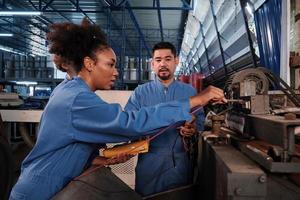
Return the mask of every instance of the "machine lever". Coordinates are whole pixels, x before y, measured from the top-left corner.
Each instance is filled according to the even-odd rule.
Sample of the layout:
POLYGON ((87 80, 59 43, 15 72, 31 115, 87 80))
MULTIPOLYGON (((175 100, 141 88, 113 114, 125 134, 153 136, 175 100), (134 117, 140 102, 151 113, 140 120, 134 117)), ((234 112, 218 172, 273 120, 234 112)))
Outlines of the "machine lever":
POLYGON ((227 102, 229 103, 233 102, 232 103, 234 102, 239 103, 244 103, 245 101, 241 99, 227 99, 227 102))

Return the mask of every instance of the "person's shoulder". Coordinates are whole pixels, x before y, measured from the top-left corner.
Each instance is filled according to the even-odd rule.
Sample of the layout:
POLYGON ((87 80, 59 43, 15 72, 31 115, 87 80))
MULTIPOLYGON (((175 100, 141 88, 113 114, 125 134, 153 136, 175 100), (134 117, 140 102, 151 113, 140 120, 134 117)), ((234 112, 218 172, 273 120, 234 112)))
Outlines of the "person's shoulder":
POLYGON ((176 80, 176 82, 180 87, 191 90, 195 90, 195 89, 192 85, 185 83, 181 81, 176 80))
POLYGON ((134 91, 136 92, 140 92, 148 89, 152 87, 153 87, 154 81, 152 80, 153 81, 149 81, 143 84, 137 86, 139 87, 136 87, 134 91))
POLYGON ((82 80, 78 78, 74 78, 71 80, 66 81, 63 85, 61 85, 59 89, 61 94, 62 93, 65 95, 63 96, 67 96, 70 98, 74 98, 79 95, 83 93, 90 96, 95 96, 96 94, 90 90, 90 89, 86 83, 82 80))

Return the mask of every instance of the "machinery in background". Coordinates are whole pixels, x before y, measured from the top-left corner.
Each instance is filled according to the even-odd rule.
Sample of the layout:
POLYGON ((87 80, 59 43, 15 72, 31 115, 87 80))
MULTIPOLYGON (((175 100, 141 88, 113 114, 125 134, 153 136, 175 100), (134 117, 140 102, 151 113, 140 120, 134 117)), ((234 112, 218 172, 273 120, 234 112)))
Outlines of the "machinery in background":
POLYGON ((300 199, 300 179, 299 179, 300 167, 300 99, 294 91, 290 89, 288 85, 265 68, 250 68, 239 72, 231 76, 226 83, 226 95, 229 100, 227 109, 219 114, 211 116, 212 124, 212 131, 206 132, 202 135, 202 153, 200 157, 202 164, 201 172, 202 176, 202 180, 210 180, 202 184, 206 199, 300 199))
POLYGON ((5 108, 16 108, 20 106, 24 103, 22 99, 20 99, 18 94, 16 93, 12 93, 0 92, 0 107, 5 108))
POLYGON ((238 102, 231 102, 232 109, 227 113, 226 118, 228 128, 235 131, 237 135, 243 138, 254 137, 254 140, 248 143, 241 143, 240 147, 242 151, 265 168, 271 172, 294 173, 300 173, 300 145, 299 141, 300 137, 300 119, 296 116, 300 114, 300 98, 285 84, 281 85, 276 77, 270 72, 264 69, 260 68, 258 69, 249 69, 241 71, 233 76, 231 85, 229 89, 229 96, 233 99, 238 99, 242 101, 238 102), (277 84, 271 87, 277 87, 282 92, 269 91, 269 82, 277 84), (296 142, 298 139, 298 145, 296 142))

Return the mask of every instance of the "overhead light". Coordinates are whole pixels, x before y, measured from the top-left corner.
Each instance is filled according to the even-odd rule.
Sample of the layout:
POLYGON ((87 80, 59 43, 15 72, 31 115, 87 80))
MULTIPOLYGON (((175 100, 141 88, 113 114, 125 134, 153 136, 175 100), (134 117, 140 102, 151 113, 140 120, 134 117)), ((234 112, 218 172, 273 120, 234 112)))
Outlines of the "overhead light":
POLYGON ((38 83, 34 81, 13 81, 18 85, 28 85, 26 86, 31 85, 37 85, 38 83))
POLYGON ((35 11, 0 11, 0 16, 17 16, 15 15, 22 16, 28 16, 37 15, 41 15, 42 13, 43 12, 35 11))
POLYGON ((12 37, 14 35, 11 33, 0 33, 0 37, 12 37))

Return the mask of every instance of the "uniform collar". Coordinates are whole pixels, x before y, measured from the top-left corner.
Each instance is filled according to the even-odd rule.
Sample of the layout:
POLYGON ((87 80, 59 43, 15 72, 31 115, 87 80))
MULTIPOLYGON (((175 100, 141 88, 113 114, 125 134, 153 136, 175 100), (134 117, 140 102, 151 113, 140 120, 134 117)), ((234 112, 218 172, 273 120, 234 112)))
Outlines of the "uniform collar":
POLYGON ((177 85, 176 84, 175 78, 169 86, 166 86, 159 81, 158 78, 155 78, 154 82, 157 87, 162 90, 167 89, 165 88, 169 89, 173 88, 177 85))
POLYGON ((88 85, 84 80, 77 76, 73 76, 72 79, 73 80, 79 82, 83 83, 81 84, 84 85, 88 90, 92 90, 91 89, 88 85))

